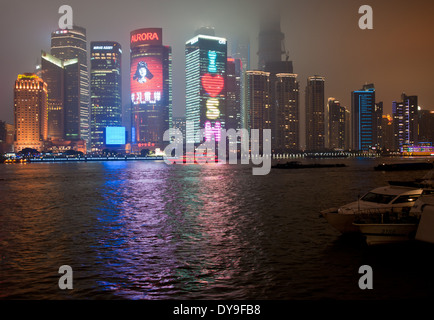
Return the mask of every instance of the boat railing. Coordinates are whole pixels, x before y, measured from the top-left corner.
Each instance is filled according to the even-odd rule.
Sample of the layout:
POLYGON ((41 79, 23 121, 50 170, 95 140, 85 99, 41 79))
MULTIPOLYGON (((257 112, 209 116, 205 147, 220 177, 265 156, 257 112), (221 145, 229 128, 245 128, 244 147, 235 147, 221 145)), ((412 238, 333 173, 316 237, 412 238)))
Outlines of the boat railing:
POLYGON ((395 223, 393 224, 402 223, 417 223, 419 219, 419 216, 415 215, 410 212, 411 207, 384 207, 382 208, 375 208, 363 209, 355 211, 355 216, 354 223, 363 224, 369 223, 380 224, 386 224, 395 223))

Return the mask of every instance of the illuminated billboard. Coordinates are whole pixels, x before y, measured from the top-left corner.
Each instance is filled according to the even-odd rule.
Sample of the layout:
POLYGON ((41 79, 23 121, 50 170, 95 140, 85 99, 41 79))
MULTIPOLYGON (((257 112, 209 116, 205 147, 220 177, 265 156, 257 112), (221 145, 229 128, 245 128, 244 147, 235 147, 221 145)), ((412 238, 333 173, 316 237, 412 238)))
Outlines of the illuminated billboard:
POLYGON ((162 28, 145 28, 141 29, 135 30, 130 33, 130 47, 132 48, 141 45, 162 45, 162 28))
POLYGON ((207 55, 207 72, 201 76, 201 80, 202 88, 205 92, 207 97, 206 104, 206 121, 204 125, 206 140, 210 140, 214 137, 216 141, 220 141, 221 137, 220 133, 221 127, 221 122, 219 121, 222 115, 220 101, 224 99, 225 89, 225 80, 222 68, 218 68, 217 57, 222 54, 214 50, 208 50, 207 55))
POLYGON ((125 127, 106 127, 105 130, 105 145, 122 145, 126 144, 126 131, 125 127))
POLYGON ((130 80, 131 100, 133 105, 144 104, 155 104, 160 101, 161 101, 163 93, 163 67, 161 55, 151 55, 132 58, 130 73, 130 80))

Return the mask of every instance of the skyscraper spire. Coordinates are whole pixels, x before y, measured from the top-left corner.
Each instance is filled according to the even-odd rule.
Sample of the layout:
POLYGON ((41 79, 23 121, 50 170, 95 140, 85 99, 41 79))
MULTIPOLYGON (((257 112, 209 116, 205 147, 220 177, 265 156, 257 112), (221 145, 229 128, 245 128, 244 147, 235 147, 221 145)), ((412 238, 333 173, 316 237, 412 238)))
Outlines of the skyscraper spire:
POLYGON ((258 66, 260 70, 264 70, 267 63, 271 62, 282 61, 282 55, 286 53, 285 49, 284 40, 284 35, 281 31, 280 24, 280 15, 277 11, 277 9, 272 9, 265 13, 261 21, 259 35, 258 66))

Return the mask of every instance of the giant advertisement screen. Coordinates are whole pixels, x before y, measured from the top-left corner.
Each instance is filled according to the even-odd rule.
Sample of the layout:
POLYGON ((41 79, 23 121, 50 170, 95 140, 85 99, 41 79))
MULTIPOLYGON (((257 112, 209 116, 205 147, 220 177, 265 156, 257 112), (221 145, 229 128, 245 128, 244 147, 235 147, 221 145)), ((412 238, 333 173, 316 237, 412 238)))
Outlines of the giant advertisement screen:
POLYGON ((130 75, 131 100, 134 105, 141 104, 154 104, 160 101, 163 96, 163 68, 162 61, 160 56, 146 56, 144 57, 136 57, 132 59, 130 75))
POLYGON ((106 127, 105 130, 105 144, 108 145, 124 145, 126 142, 126 131, 125 127, 106 127))

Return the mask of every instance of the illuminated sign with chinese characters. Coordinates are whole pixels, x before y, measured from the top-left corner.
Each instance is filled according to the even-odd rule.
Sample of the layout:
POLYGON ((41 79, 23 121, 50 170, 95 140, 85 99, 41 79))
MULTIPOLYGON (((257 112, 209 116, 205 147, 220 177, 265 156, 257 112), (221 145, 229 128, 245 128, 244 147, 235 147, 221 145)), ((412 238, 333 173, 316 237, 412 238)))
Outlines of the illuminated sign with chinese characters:
POLYGON ((130 75, 131 100, 134 105, 141 104, 154 104, 158 102, 162 99, 163 89, 163 70, 161 57, 157 56, 146 56, 142 57, 137 57, 132 59, 130 75))

